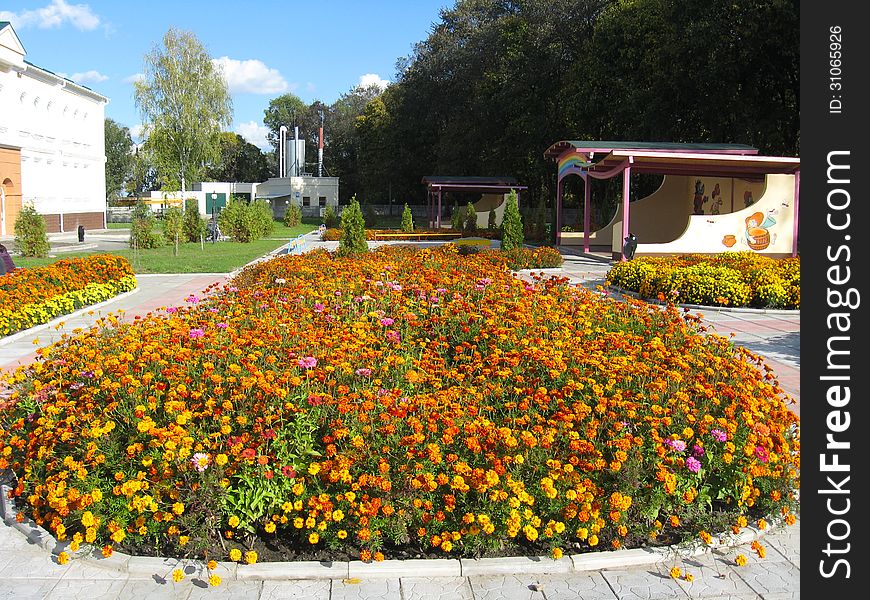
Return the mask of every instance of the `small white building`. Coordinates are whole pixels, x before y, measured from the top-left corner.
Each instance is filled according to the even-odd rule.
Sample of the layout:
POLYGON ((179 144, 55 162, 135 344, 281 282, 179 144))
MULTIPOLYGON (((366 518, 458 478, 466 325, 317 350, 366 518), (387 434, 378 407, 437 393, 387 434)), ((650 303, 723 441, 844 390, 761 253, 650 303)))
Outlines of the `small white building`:
POLYGON ((89 230, 105 227, 106 214, 104 125, 106 97, 25 60, 26 52, 10 23, 0 20, 0 236, 13 236, 15 221, 23 205, 30 203, 45 217, 48 232, 75 231, 80 224, 89 230))
POLYGON ((271 178, 264 182, 256 185, 253 192, 253 196, 258 199, 266 199, 270 202, 275 219, 282 219, 290 205, 296 205, 301 208, 303 217, 322 216, 326 206, 338 207, 339 177, 320 177, 304 175, 300 176, 271 178))

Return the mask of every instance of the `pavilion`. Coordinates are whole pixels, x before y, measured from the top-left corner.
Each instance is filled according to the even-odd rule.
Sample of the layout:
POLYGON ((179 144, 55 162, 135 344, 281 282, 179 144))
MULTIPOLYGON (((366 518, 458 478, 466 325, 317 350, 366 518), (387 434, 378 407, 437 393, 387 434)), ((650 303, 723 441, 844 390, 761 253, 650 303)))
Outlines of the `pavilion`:
POLYGON ((558 141, 543 154, 557 163, 556 245, 581 245, 587 254, 593 248, 611 250, 614 259, 622 259, 622 243, 632 232, 639 239, 636 254, 718 253, 729 250, 749 250, 773 256, 797 256, 800 158, 763 156, 752 146, 728 144, 607 141, 558 141), (591 201, 591 180, 609 179, 620 175, 623 181, 622 201, 609 224, 596 231, 590 231, 591 201), (562 232, 561 212, 565 178, 576 173, 584 180, 583 233, 562 232), (664 176, 661 186, 650 196, 630 202, 630 179, 632 174, 659 174, 664 176))
POLYGON ((421 180, 427 187, 427 212, 430 228, 441 228, 442 198, 443 194, 448 192, 471 193, 482 193, 482 199, 474 205, 478 215, 478 224, 485 227, 486 221, 486 216, 482 217, 485 221, 481 224, 481 215, 488 215, 490 209, 496 209, 498 213, 504 210, 504 195, 512 190, 516 190, 518 205, 521 191, 528 190, 527 186, 518 185, 516 178, 505 177, 434 176, 426 176, 421 180))

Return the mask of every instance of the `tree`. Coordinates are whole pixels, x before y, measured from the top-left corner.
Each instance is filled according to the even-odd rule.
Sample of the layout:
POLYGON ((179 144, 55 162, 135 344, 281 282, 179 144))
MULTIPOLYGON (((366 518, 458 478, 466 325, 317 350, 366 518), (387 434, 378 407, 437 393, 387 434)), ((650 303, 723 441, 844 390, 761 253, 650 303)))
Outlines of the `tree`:
POLYGON ((206 164, 215 160, 219 152, 218 135, 222 125, 229 126, 232 118, 232 105, 226 82, 222 74, 212 61, 205 48, 193 33, 170 28, 164 36, 162 48, 156 45, 145 57, 145 77, 134 84, 134 99, 143 117, 145 133, 152 145, 156 164, 161 172, 177 178, 182 191, 186 191, 187 182, 200 178, 206 164))
POLYGON ((155 166, 148 141, 134 148, 133 153, 131 170, 131 174, 126 184, 126 191, 129 196, 141 196, 159 189, 159 175, 155 166))
POLYGON ((263 182, 269 177, 268 163, 266 157, 258 147, 248 142, 241 136, 232 132, 221 132, 218 139, 219 157, 206 171, 206 175, 210 180, 232 182, 263 182))
MULTIPOLYGON (((307 112, 308 107, 296 94, 288 93, 272 99, 264 112, 263 122, 269 130, 267 138, 274 150, 267 158, 268 173, 278 174, 278 146, 281 125, 287 127, 287 138, 291 139, 294 134, 294 127, 299 125, 303 115, 307 112)), ((280 176, 284 176, 283 172, 280 176)))
POLYGON ((365 223, 363 215, 358 202, 355 196, 352 197, 350 206, 343 210, 341 216, 341 235, 338 252, 341 255, 352 255, 368 252, 368 246, 365 234, 365 223))
POLYGON ((131 248, 138 249, 143 249, 156 248, 162 246, 164 241, 162 235, 156 231, 156 219, 148 205, 141 201, 139 201, 134 208, 132 217, 129 244, 131 248))
POLYGON ((182 240, 184 229, 184 213, 181 207, 175 206, 171 206, 165 212, 163 223, 163 235, 166 242, 173 245, 173 250, 174 256, 178 256, 179 244, 182 240))
POLYGON ((403 232, 410 233, 414 231, 413 216, 409 205, 405 203, 402 216, 401 225, 401 229, 403 232))
POLYGON ((506 251, 516 248, 522 248, 524 239, 523 226, 522 219, 519 211, 517 194, 515 190, 511 190, 507 199, 502 224, 502 236, 501 249, 506 251))
POLYGON ((110 118, 106 118, 104 130, 105 142, 105 153, 106 157, 105 170, 106 194, 107 200, 120 196, 125 187, 125 183, 133 176, 133 142, 128 128, 119 124, 110 118))

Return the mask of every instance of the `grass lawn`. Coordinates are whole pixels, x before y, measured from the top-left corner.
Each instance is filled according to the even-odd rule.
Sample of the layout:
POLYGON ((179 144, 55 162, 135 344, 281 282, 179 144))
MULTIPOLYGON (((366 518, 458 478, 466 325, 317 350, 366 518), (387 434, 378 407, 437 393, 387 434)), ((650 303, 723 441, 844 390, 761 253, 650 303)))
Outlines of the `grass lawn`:
POLYGON ((107 225, 107 229, 131 229, 131 223, 115 222, 108 222, 107 225))
MULTIPOLYGON (((293 228, 288 228, 277 222, 275 229, 269 237, 248 243, 226 242, 208 243, 186 243, 179 246, 179 255, 174 257, 174 246, 168 245, 153 249, 135 251, 131 249, 115 250, 108 252, 128 258, 136 274, 157 273, 227 273, 279 247, 294 237, 316 229, 315 225, 303 224, 293 228)), ((105 251, 58 253, 54 257, 43 258, 15 257, 16 266, 33 268, 50 264, 58 260, 75 256, 82 257, 106 252, 105 251)))

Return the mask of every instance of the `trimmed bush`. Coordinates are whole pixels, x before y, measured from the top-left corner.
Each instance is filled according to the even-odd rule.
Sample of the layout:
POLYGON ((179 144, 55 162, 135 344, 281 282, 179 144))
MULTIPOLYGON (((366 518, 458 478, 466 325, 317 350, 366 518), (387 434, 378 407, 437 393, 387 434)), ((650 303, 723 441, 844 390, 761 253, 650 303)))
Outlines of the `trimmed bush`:
POLYGON ((163 234, 165 242, 174 246, 174 253, 177 257, 179 244, 184 241, 183 237, 184 221, 184 215, 183 210, 179 207, 174 206, 167 209, 164 215, 163 234))
POLYGON ((515 248, 522 248, 524 239, 522 218, 519 211, 517 194, 515 190, 510 191, 506 204, 502 224, 502 240, 501 249, 505 251, 515 248))
POLYGON ((477 233, 477 212, 472 202, 469 202, 466 206, 464 211, 462 228, 465 233, 477 233))
POLYGON ((490 209, 488 217, 487 229, 494 232, 497 228, 497 217, 495 209, 490 209))
POLYGON ((401 226, 401 230, 406 233, 410 233, 414 231, 413 216, 408 204, 405 203, 402 216, 401 226))
POLYGON ((343 256, 364 253, 368 251, 368 245, 366 241, 365 222, 359 203, 354 195, 351 200, 351 205, 342 212, 341 219, 341 237, 339 241, 339 246, 338 253, 343 256))

